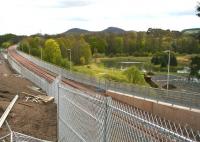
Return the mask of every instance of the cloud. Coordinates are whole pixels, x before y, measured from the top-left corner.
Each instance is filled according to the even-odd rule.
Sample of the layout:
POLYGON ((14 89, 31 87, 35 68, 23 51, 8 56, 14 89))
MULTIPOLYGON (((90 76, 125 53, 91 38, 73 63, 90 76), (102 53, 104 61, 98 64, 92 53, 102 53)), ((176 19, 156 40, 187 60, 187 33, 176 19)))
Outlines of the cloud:
POLYGON ((182 11, 174 12, 169 13, 169 15, 174 16, 185 16, 194 15, 195 14, 195 10, 190 10, 186 11, 182 11))
POLYGON ((56 5, 53 7, 60 8, 65 8, 80 7, 87 6, 91 4, 92 4, 92 2, 88 0, 60 0, 62 1, 58 1, 56 5))
POLYGON ((1 18, 0 34, 10 32, 18 34, 31 34, 38 33, 41 29, 43 33, 47 33, 51 34, 60 33, 68 29, 76 27, 82 28, 94 31, 101 30, 106 28, 110 26, 116 26, 122 28, 126 30, 146 30, 150 27, 156 28, 160 28, 177 30, 181 30, 185 28, 199 27, 200 18, 195 15, 195 9, 197 4, 196 0, 154 0, 150 1, 146 0, 16 0, 1 0, 0 9, 0 20, 1 18))
POLYGON ((90 20, 88 19, 87 19, 79 17, 73 17, 71 18, 67 18, 67 20, 74 21, 86 22, 90 20))

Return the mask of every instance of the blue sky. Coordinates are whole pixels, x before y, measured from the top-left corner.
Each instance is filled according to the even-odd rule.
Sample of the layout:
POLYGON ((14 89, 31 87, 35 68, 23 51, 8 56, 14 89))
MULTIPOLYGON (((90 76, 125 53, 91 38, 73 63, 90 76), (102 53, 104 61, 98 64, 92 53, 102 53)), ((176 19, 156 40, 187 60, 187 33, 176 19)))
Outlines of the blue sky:
POLYGON ((102 30, 110 26, 114 26, 122 28, 126 30, 146 31, 149 28, 158 28, 174 30, 181 30, 187 28, 200 28, 200 19, 195 14, 195 10, 198 0, 1 0, 0 7, 0 34, 8 33, 21 34, 33 34, 41 32, 42 33, 54 34, 63 32, 71 28, 81 28, 93 31, 97 31, 102 30))

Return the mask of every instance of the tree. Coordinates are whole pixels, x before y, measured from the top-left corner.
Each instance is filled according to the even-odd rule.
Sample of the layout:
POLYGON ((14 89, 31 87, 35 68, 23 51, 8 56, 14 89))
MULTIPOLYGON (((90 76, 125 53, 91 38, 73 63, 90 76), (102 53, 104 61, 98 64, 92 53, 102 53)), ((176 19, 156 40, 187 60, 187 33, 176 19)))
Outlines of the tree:
POLYGON ((51 39, 47 39, 49 40, 46 40, 45 44, 44 53, 44 60, 48 61, 48 62, 56 64, 56 65, 60 65, 61 63, 61 58, 62 60, 61 56, 61 52, 58 44, 55 40, 51 39))
POLYGON ((114 46, 113 44, 114 48, 113 46, 115 54, 117 54, 117 53, 121 54, 124 46, 123 43, 123 38, 121 37, 115 37, 114 40, 114 46))
POLYGON ((90 45, 81 37, 78 41, 74 42, 72 46, 73 47, 72 50, 72 61, 76 64, 88 64, 90 61, 92 57, 91 48, 90 50, 90 45), (84 59, 84 63, 83 61, 84 59))
POLYGON ((37 36, 33 37, 28 38, 29 43, 30 47, 30 51, 33 56, 35 56, 40 57, 41 55, 41 48, 44 46, 43 43, 44 42, 42 38, 37 36))
MULTIPOLYGON (((154 54, 151 60, 151 64, 152 63, 156 65, 160 65, 162 67, 166 67, 168 63, 168 57, 169 59, 168 53, 162 52, 156 52, 158 53, 154 54)), ((175 55, 172 51, 170 54, 170 66, 177 66, 177 60, 175 55)))
POLYGON ((69 49, 73 48, 72 47, 72 42, 73 44, 74 40, 73 38, 66 38, 62 37, 57 39, 56 40, 59 45, 61 52, 63 58, 68 58, 69 60, 69 49))
POLYGON ((27 38, 25 39, 23 39, 20 43, 19 49, 24 52, 29 54, 29 52, 30 46, 28 41, 27 38))
POLYGON ((107 44, 106 40, 102 37, 98 37, 94 35, 95 36, 92 35, 88 37, 89 38, 85 40, 89 43, 93 54, 95 53, 105 53, 105 50, 107 46, 107 44), (96 52, 95 51, 96 49, 96 52))
POLYGON ((144 85, 145 83, 144 77, 142 73, 139 71, 137 67, 133 66, 129 67, 128 69, 124 71, 124 75, 125 74, 127 78, 130 83, 144 85))
POLYGON ((190 76, 195 77, 199 79, 200 79, 200 72, 199 74, 200 68, 200 56, 196 56, 192 58, 191 57, 190 69, 191 67, 190 76))
POLYGON ((9 42, 3 42, 2 45, 3 48, 7 48, 12 44, 9 42))

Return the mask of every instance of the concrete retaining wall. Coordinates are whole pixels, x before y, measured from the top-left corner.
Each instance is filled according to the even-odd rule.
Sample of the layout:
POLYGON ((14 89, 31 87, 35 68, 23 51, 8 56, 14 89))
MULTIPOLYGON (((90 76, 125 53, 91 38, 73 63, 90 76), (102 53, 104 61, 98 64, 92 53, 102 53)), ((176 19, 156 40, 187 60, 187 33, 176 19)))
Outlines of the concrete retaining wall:
POLYGON ((188 124, 191 127, 195 130, 200 130, 200 110, 187 108, 188 107, 183 107, 166 103, 154 101, 155 100, 146 99, 130 95, 112 91, 111 90, 107 90, 106 93, 107 96, 111 96, 114 99, 124 103, 138 108, 145 111, 149 112, 153 114, 174 122, 178 124, 180 123, 180 124, 184 126, 188 124))

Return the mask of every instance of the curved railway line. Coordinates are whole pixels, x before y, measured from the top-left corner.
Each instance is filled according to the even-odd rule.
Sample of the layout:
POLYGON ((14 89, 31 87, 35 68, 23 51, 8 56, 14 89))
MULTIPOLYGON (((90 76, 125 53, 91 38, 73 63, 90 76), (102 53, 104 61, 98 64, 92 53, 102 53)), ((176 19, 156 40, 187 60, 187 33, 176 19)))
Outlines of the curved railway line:
MULTIPOLYGON (((157 129, 153 129, 152 127, 147 127, 144 125, 142 125, 142 123, 147 123, 145 119, 141 121, 141 125, 137 125, 128 117, 122 116, 116 112, 112 114, 115 120, 116 119, 117 119, 121 121, 127 125, 131 125, 133 128, 146 134, 147 135, 151 136, 155 141, 171 141, 173 142, 174 141, 173 137, 172 139, 166 135, 166 131, 168 127, 164 128, 162 127, 158 129, 163 129, 164 133, 163 133, 157 129)), ((47 70, 41 67, 23 57, 16 52, 16 46, 11 46, 8 50, 9 55, 15 60, 29 70, 30 70, 39 76, 43 78, 49 82, 50 83, 54 81, 58 75, 47 70)), ((83 92, 88 94, 89 95, 98 94, 96 93, 100 94, 96 91, 95 88, 87 88, 86 85, 80 83, 64 78, 62 78, 61 81, 62 84, 70 86, 83 92)), ((182 132, 180 133, 183 135, 179 135, 186 141, 192 141, 190 142, 194 141, 187 138, 191 136, 189 134, 182 132), (184 136, 185 134, 185 138, 184 136)), ((178 135, 181 130, 176 130, 175 131, 176 127, 169 129, 169 132, 176 132, 171 134, 173 135, 177 134, 178 135)), ((153 126, 156 125, 158 128, 158 124, 161 124, 165 121, 161 122, 158 122, 156 123, 152 120, 153 121, 148 123, 153 126)), ((143 112, 143 114, 138 113, 137 116, 143 115, 147 112, 143 112)), ((197 141, 199 141, 199 138, 197 138, 197 141)), ((102 92, 101 95, 104 95, 102 92)), ((151 113, 150 116, 152 116, 151 113)), ((161 121, 163 120, 161 119, 160 119, 161 121)))
MULTIPOLYGON (((48 71, 45 69, 28 60, 22 56, 20 55, 16 52, 16 46, 11 46, 8 50, 8 52, 14 59, 25 67, 29 70, 30 70, 39 76, 43 78, 49 82, 50 83, 54 81, 58 75, 49 71, 48 71)), ((74 88, 79 89, 79 90, 91 95, 95 93, 97 94, 99 92, 96 92, 94 88, 93 90, 91 86, 90 89, 86 88, 85 85, 82 84, 68 79, 62 78, 61 81, 62 84, 66 84, 74 88)))

